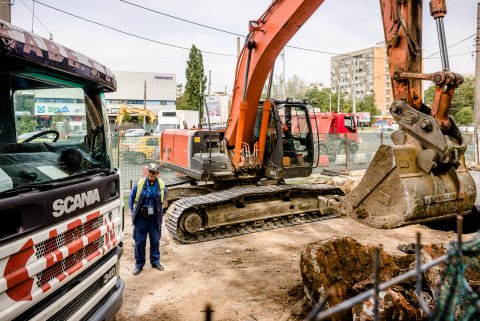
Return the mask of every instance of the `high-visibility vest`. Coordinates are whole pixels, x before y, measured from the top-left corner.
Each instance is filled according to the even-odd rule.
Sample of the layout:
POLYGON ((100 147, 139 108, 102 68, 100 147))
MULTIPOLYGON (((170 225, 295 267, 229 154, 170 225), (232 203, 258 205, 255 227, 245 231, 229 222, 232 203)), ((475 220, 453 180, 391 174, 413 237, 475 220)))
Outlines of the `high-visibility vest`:
MULTIPOLYGON (((142 179, 141 177, 137 183, 137 190, 134 202, 135 204, 137 203, 144 185, 145 183, 146 177, 143 177, 142 179)), ((164 199, 164 192, 165 186, 163 180, 159 178, 157 178, 158 183, 159 183, 161 198, 161 202, 163 205, 164 199)))

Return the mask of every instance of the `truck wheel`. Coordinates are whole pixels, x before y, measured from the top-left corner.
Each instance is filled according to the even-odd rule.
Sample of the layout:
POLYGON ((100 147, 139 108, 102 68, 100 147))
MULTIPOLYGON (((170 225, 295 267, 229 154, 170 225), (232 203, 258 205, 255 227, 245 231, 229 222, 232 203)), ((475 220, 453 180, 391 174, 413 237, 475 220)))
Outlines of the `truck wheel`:
POLYGON ((137 153, 134 157, 134 163, 139 164, 143 164, 145 162, 146 158, 145 154, 141 153, 137 153))
POLYGON ((317 144, 315 147, 315 151, 316 153, 320 153, 320 156, 323 156, 328 155, 328 149, 325 145, 321 144, 317 144))

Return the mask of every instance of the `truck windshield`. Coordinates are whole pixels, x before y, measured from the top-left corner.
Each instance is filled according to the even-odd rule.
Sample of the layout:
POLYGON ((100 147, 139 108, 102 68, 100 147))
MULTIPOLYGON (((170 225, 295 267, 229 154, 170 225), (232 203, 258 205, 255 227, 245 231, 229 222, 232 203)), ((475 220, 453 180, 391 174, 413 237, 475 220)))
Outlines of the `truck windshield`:
POLYGON ((345 116, 344 119, 344 126, 351 132, 355 132, 356 125, 355 123, 355 119, 351 116, 345 116))
MULTIPOLYGON (((84 172, 93 173, 97 170, 110 170, 112 165, 109 153, 109 143, 105 137, 106 117, 102 111, 102 94, 87 94, 82 88, 72 87, 55 87, 51 83, 30 82, 35 85, 28 89, 10 90, 14 93, 10 100, 12 104, 8 113, 13 116, 9 118, 0 118, 0 124, 2 128, 10 128, 6 135, 0 138, 0 192, 24 186, 41 184, 58 180, 66 181, 71 176, 84 172)), ((3 96, 8 92, 2 90, 3 96)))

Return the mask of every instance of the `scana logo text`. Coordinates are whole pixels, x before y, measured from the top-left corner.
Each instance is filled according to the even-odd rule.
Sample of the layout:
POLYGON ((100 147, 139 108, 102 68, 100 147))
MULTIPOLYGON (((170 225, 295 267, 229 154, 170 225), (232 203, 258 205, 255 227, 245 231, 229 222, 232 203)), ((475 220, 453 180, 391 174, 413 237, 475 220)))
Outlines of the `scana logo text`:
POLYGON ((73 196, 68 196, 64 199, 58 199, 53 202, 53 208, 54 212, 52 212, 53 216, 58 217, 65 213, 69 213, 74 211, 77 209, 85 207, 97 202, 100 202, 100 199, 98 189, 94 189, 83 193, 77 194, 73 196))

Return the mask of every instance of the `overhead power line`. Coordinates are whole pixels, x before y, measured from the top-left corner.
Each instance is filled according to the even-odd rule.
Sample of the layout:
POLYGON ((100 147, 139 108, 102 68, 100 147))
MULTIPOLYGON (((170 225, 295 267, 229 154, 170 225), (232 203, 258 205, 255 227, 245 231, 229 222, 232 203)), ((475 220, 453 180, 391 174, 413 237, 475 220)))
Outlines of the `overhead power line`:
MULTIPOLYGON (((44 29, 48 32, 50 36, 50 40, 53 40, 53 36, 52 34, 40 20, 35 14, 33 10, 29 7, 27 5, 23 0, 20 0, 25 7, 32 13, 32 18, 36 19, 44 29)), ((33 31, 33 21, 32 23, 32 33, 33 31)))
MULTIPOLYGON (((129 36, 155 43, 179 49, 191 51, 190 48, 164 42, 149 38, 129 32, 97 22, 49 5, 37 0, 32 0, 32 1, 56 11, 69 15, 74 17, 103 27, 129 36)), ((126 0, 118 0, 121 2, 158 14, 163 15, 167 17, 213 30, 241 37, 245 37, 246 36, 237 33, 199 23, 186 19, 182 18, 140 5, 134 3, 126 0)), ((330 55, 348 57, 353 57, 356 55, 348 54, 341 54, 333 52, 314 49, 288 45, 285 47, 299 50, 330 55)), ((202 53, 230 57, 237 57, 237 55, 231 54, 200 50, 202 53)), ((448 49, 471 38, 476 35, 473 35, 463 39, 448 47, 448 49)), ((424 58, 426 59, 439 59, 439 57, 430 58, 439 53, 435 53, 424 58)), ((384 60, 384 58, 366 57, 361 57, 368 59, 380 59, 384 60)), ((457 56, 470 54, 471 53, 457 54, 457 56)))
MULTIPOLYGON (((159 44, 171 47, 190 51, 191 48, 184 47, 156 40, 142 36, 118 29, 101 23, 85 18, 46 4, 40 1, 34 0, 35 2, 51 9, 74 17, 83 20, 103 27, 114 31, 140 39, 159 44)), ((201 52, 207 54, 218 55, 225 56, 236 57, 236 55, 215 52, 205 51, 202 50, 201 52)))
POLYGON ((209 29, 229 34, 241 37, 245 37, 245 35, 240 34, 224 30, 219 28, 213 27, 182 18, 178 17, 165 13, 137 4, 124 0, 118 0, 120 1, 133 6, 152 12, 177 20, 185 22, 191 24, 203 27, 209 29))
MULTIPOLYGON (((473 35, 466 37, 466 38, 459 41, 447 47, 450 48, 459 44, 475 36, 477 34, 473 34, 473 35)), ((436 52, 424 58, 427 59, 440 53, 438 52, 436 52)))

